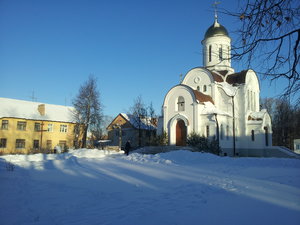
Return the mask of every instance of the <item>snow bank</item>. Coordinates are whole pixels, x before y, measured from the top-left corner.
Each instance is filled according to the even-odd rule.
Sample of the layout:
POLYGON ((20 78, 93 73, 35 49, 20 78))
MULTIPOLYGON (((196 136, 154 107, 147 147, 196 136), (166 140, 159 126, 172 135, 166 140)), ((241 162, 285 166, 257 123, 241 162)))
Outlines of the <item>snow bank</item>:
POLYGON ((77 150, 71 150, 70 149, 69 154, 78 158, 105 158, 106 156, 113 155, 117 155, 124 154, 124 151, 118 151, 120 152, 108 150, 89 149, 79 149, 77 150))
POLYGON ((256 225, 261 224, 284 225, 298 225, 300 220, 300 160, 292 159, 264 158, 241 158, 221 157, 207 153, 193 152, 181 150, 153 155, 134 153, 127 156, 120 152, 84 149, 79 149, 62 154, 8 155, 0 156, 0 224, 68 224, 101 224, 122 225, 127 224, 160 225, 181 224, 196 225, 200 223, 205 225, 230 224, 256 225), (13 172, 6 171, 4 159, 19 164, 13 172))

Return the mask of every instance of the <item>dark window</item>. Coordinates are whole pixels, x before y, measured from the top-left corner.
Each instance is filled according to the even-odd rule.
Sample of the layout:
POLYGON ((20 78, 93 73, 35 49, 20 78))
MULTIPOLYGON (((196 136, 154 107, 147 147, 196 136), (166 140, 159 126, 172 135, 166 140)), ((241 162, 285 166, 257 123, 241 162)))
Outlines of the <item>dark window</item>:
POLYGON ((26 130, 26 122, 18 121, 17 124, 17 129, 20 130, 26 130))
POLYGON ((16 139, 16 147, 17 149, 21 148, 25 148, 25 139, 16 139))
POLYGON ((66 145, 66 141, 64 140, 60 140, 59 143, 59 145, 63 151, 67 146, 66 145))
POLYGON ((0 141, 0 148, 6 148, 7 139, 3 138, 1 138, 0 141))
POLYGON ((254 130, 251 130, 251 140, 254 141, 255 141, 254 130))
POLYGON ((207 90, 207 86, 205 84, 203 87, 203 92, 206 92, 207 90))
POLYGON ((197 91, 200 91, 200 86, 197 86, 197 91))
POLYGON ((220 137, 222 141, 224 137, 224 128, 222 123, 220 127, 221 127, 221 132, 220 137))
POLYGON ((229 140, 229 126, 227 124, 226 129, 226 139, 229 140))
POLYGON ((265 145, 268 146, 269 146, 269 142, 268 133, 268 127, 264 127, 265 133, 265 145))
POLYGON ((212 60, 212 47, 213 46, 209 45, 209 62, 213 61, 212 60))
POLYGON ((184 111, 185 109, 185 102, 183 97, 181 95, 178 99, 178 104, 177 102, 178 106, 178 111, 184 111))
POLYGON ((206 127, 206 134, 208 138, 210 134, 209 126, 208 124, 206 127))
POLYGON ((8 120, 2 120, 2 124, 1 129, 3 130, 7 130, 8 128, 8 120))
POLYGON ((46 144, 47 146, 48 151, 49 150, 52 149, 52 140, 47 140, 46 144))
POLYGON ((34 131, 40 132, 39 131, 41 130, 41 124, 39 123, 35 123, 34 127, 34 131))
POLYGON ((219 60, 222 61, 223 59, 223 54, 222 47, 220 47, 219 50, 219 60))
POLYGON ((39 147, 39 140, 34 140, 33 143, 33 147, 34 149, 38 149, 39 147))

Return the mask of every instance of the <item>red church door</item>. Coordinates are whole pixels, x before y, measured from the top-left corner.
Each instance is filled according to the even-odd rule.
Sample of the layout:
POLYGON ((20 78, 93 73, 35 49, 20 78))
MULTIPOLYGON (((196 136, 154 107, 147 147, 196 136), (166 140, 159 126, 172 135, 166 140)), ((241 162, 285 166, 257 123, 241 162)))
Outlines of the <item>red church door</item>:
POLYGON ((178 120, 176 126, 176 145, 179 146, 184 146, 186 145, 187 133, 187 128, 183 120, 178 120))

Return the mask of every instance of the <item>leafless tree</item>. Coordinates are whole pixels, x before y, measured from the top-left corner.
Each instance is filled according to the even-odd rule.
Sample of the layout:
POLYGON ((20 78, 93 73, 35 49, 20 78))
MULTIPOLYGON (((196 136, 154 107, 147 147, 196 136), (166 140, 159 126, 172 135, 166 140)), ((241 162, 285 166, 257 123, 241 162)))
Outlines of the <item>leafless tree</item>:
POLYGON ((134 103, 132 107, 130 107, 129 112, 132 116, 133 121, 135 124, 138 130, 139 139, 138 142, 140 147, 142 144, 142 136, 143 130, 145 131, 146 129, 146 135, 148 138, 148 144, 152 143, 151 142, 151 138, 154 138, 155 134, 156 131, 154 127, 156 126, 156 120, 157 120, 155 111, 152 102, 147 107, 143 100, 141 95, 139 95, 134 101, 134 103))
POLYGON ((78 95, 76 97, 73 101, 73 105, 75 109, 74 117, 81 131, 82 129, 82 135, 81 147, 84 148, 86 147, 87 134, 89 130, 93 132, 99 133, 100 126, 102 118, 102 105, 100 101, 100 94, 97 88, 97 79, 91 75, 86 82, 80 87, 78 95))
POLYGON ((129 108, 130 113, 133 117, 134 122, 138 130, 138 136, 139 134, 138 141, 139 146, 141 146, 142 133, 143 123, 143 118, 144 120, 147 116, 147 112, 145 104, 142 99, 142 97, 140 94, 134 101, 134 102, 133 106, 129 108))
POLYGON ((266 99, 262 99, 262 108, 266 108, 270 114, 272 121, 273 141, 273 145, 285 146, 291 149, 293 148, 293 140, 300 138, 300 132, 299 128, 300 124, 300 107, 296 105, 296 106, 291 105, 287 99, 268 98, 266 99))
POLYGON ((294 96, 299 94, 300 84, 299 68, 300 62, 300 0, 239 0, 240 6, 236 12, 232 12, 225 10, 220 11, 237 18, 241 23, 238 30, 236 31, 239 38, 233 45, 232 50, 232 59, 241 60, 245 58, 249 68, 256 64, 261 68, 257 72, 271 78, 271 81, 278 80, 278 78, 287 78, 288 84, 285 88, 283 96, 294 96))

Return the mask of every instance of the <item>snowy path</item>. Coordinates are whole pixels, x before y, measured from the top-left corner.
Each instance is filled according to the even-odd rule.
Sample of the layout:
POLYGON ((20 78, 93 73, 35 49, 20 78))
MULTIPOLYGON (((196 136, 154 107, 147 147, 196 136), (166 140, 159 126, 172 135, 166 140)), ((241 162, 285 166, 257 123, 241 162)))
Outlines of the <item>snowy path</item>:
POLYGON ((4 160, 0 158, 0 208, 0 224, 101 224, 105 225, 158 224, 164 225, 179 224, 232 224, 299 224, 300 218, 300 160, 288 159, 220 158, 213 155, 180 151, 155 155, 132 154, 127 157, 119 154, 110 154, 100 151, 79 150, 69 154, 59 155, 5 156, 1 157, 14 163, 18 167, 12 172, 5 171, 4 160))

